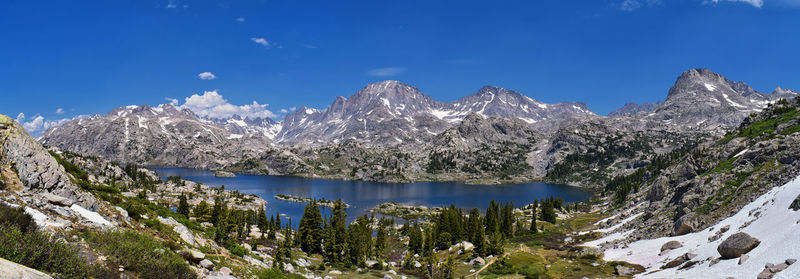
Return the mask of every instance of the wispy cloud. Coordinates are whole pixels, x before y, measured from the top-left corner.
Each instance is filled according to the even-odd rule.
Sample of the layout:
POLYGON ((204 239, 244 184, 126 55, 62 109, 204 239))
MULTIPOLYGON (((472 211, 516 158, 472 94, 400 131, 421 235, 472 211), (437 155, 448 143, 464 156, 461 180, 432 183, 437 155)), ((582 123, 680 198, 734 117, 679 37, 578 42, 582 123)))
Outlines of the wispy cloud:
POLYGON ((306 44, 301 45, 305 48, 310 49, 317 49, 318 47, 314 45, 306 44))
POLYGON ((58 108, 55 113, 58 115, 60 115, 64 113, 64 110, 62 108, 58 108))
POLYGON ((243 21, 244 23, 246 19, 243 17, 238 17, 236 20, 236 21, 242 23, 243 21))
POLYGON ((216 79, 216 77, 213 73, 209 72, 203 72, 199 74, 198 73, 197 77, 202 80, 211 80, 216 79))
POLYGON ((370 76, 381 77, 386 77, 395 76, 405 71, 405 68, 399 67, 386 67, 384 68, 380 68, 369 70, 366 74, 370 76))
MULTIPOLYGON (((185 98, 185 103, 179 107, 182 109, 188 109, 201 116, 212 118, 221 119, 229 118, 234 115, 238 115, 243 117, 260 118, 273 118, 278 115, 267 109, 268 104, 260 104, 254 100, 251 104, 241 105, 235 105, 228 102, 217 90, 213 91, 205 91, 202 95, 198 94, 193 94, 192 96, 185 98)), ((170 101, 174 104, 178 103, 174 101, 170 101)))
POLYGON ((646 7, 662 4, 662 0, 623 0, 619 5, 619 9, 623 11, 633 11, 643 7, 646 7))
POLYGON ((252 41, 267 48, 269 48, 271 45, 271 43, 267 41, 267 40, 263 38, 258 38, 254 37, 250 39, 252 40, 252 41))
POLYGON ((755 7, 759 8, 763 7, 765 1, 761 0, 711 0, 709 1, 704 2, 706 3, 710 3, 729 2, 741 2, 749 4, 755 7))
POLYGON ((179 100, 174 98, 165 97, 165 100, 169 101, 169 105, 170 104, 174 106, 177 106, 179 102, 179 100))

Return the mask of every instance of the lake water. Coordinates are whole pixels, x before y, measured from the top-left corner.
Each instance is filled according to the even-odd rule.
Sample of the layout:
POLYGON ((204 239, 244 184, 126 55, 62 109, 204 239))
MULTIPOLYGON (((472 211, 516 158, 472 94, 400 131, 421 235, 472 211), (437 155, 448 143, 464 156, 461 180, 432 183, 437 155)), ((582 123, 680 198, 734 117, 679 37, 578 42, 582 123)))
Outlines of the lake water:
MULTIPOLYGON (((491 200, 506 202, 512 201, 518 206, 529 204, 535 200, 552 196, 563 199, 565 203, 588 200, 592 194, 580 188, 569 186, 536 182, 532 183, 493 185, 477 185, 454 182, 385 183, 303 178, 298 177, 238 174, 235 178, 216 178, 213 171, 170 167, 151 167, 164 179, 169 176, 180 176, 185 179, 217 187, 224 185, 226 190, 238 190, 243 193, 257 195, 267 201, 267 214, 274 214, 278 211, 282 214, 286 214, 286 218, 291 218, 294 226, 298 224, 305 204, 278 200, 273 197, 278 194, 335 200, 340 198, 351 206, 347 211, 349 222, 364 214, 369 214, 368 209, 385 202, 434 207, 448 206, 452 204, 460 208, 469 209, 476 207, 483 211, 489 204, 491 200)), ((327 209, 323 208, 323 215, 330 214, 327 209)))

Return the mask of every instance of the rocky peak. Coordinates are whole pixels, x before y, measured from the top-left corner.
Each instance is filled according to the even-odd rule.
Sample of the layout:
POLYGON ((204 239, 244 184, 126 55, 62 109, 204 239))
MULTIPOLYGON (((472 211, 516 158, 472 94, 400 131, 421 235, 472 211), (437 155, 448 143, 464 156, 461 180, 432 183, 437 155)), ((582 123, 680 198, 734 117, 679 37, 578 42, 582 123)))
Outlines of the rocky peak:
POLYGON ((787 95, 796 95, 800 94, 796 91, 789 89, 785 89, 780 86, 778 86, 773 90, 772 94, 787 95))

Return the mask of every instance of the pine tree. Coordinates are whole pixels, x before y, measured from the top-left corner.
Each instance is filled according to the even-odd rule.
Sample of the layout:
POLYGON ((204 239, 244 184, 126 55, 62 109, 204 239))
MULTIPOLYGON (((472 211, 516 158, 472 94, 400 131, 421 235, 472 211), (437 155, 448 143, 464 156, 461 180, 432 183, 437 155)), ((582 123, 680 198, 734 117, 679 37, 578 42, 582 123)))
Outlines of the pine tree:
POLYGON ((277 228, 281 228, 282 227, 281 224, 281 217, 279 211, 276 211, 275 220, 276 223, 275 224, 277 228))
POLYGON ((263 233, 267 231, 270 227, 269 220, 268 220, 264 209, 260 210, 258 214, 257 221, 257 225, 261 232, 263 233))
POLYGON ((339 199, 334 204, 332 211, 333 216, 330 219, 327 227, 328 231, 325 245, 325 252, 326 260, 333 263, 338 263, 343 262, 342 253, 346 249, 347 243, 347 233, 346 214, 343 202, 339 199))
POLYGON ((381 258, 383 257, 386 246, 386 240, 387 236, 386 229, 383 224, 382 225, 380 221, 377 231, 376 236, 374 253, 376 258, 381 258))
POLYGON ((310 254, 313 253, 321 253, 322 251, 321 243, 322 237, 322 221, 321 212, 315 200, 306 205, 303 216, 300 221, 298 233, 299 243, 302 251, 310 254))
POLYGON ((422 232, 418 223, 414 223, 411 227, 409 231, 409 250, 416 254, 421 254, 423 247, 423 237, 422 232))
POLYGON ((187 219, 190 215, 190 207, 187 201, 187 199, 185 195, 181 194, 178 205, 177 212, 187 217, 187 219))
POLYGON ((536 221, 537 213, 536 203, 534 203, 534 205, 532 209, 532 214, 530 230, 535 233, 538 233, 538 229, 536 221))
POLYGON ((485 219, 486 225, 486 230, 487 234, 496 232, 500 231, 499 209, 499 205, 493 199, 486 211, 486 215, 485 219))

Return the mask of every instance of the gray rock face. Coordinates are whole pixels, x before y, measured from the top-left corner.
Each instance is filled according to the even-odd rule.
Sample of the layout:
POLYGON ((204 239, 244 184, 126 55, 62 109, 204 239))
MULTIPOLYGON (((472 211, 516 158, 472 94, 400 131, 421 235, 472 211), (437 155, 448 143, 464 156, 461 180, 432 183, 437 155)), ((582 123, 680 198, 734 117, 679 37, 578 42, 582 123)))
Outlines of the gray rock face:
POLYGON ((469 262, 470 265, 475 266, 477 267, 482 266, 486 264, 486 262, 482 257, 478 257, 473 259, 469 262))
POLYGON ((789 91, 781 90, 771 94, 759 93, 743 82, 734 82, 722 76, 707 69, 693 69, 685 72, 679 77, 674 85, 669 91, 667 98, 648 118, 657 121, 661 121, 676 125, 696 126, 702 124, 722 124, 730 126, 736 126, 749 114, 760 111, 769 103, 781 98, 794 98, 796 94, 789 91))
POLYGON ((583 103, 571 103, 545 104, 513 91, 501 88, 488 86, 482 88, 475 94, 450 103, 443 103, 423 94, 415 87, 395 81, 386 81, 370 84, 349 98, 339 97, 325 110, 316 110, 303 107, 293 114, 287 115, 282 124, 283 128, 274 139, 281 144, 295 144, 299 143, 312 144, 337 143, 351 140, 355 140, 372 145, 398 145, 405 142, 423 141, 457 123, 471 113, 478 113, 485 116, 492 116, 520 119, 531 125, 546 120, 555 122, 568 118, 586 115, 596 115, 583 103))
POLYGON ((200 118, 188 110, 179 110, 168 103, 155 108, 147 106, 133 106, 118 108, 105 115, 95 115, 91 117, 69 121, 62 125, 48 129, 40 140, 44 144, 83 155, 97 156, 117 162, 158 165, 168 165, 201 168, 217 168, 238 161, 244 156, 253 155, 270 147, 271 142, 268 137, 257 134, 238 134, 226 129, 226 125, 249 125, 242 120, 230 119, 231 123, 215 121, 200 118))
POLYGON ((234 173, 225 171, 216 171, 214 175, 215 177, 228 178, 233 178, 237 176, 234 173))
POLYGON ((629 116, 646 114, 653 111, 664 103, 660 101, 658 102, 637 104, 639 103, 627 103, 623 105, 623 107, 613 111, 608 114, 609 117, 614 117, 629 116))
POLYGON ((734 258, 738 257, 748 252, 756 247, 760 244, 759 240, 743 232, 741 232, 732 235, 725 240, 719 245, 717 249, 723 259, 727 259, 734 258))

